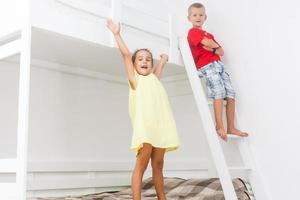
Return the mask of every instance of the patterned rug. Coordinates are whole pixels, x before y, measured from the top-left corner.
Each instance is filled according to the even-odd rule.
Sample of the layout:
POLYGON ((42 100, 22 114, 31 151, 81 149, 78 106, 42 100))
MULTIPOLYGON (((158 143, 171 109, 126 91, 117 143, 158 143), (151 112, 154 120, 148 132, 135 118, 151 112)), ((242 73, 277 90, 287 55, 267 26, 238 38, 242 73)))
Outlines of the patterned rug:
MULTIPOLYGON (((217 178, 205 179, 189 179, 187 180, 179 178, 165 178, 165 189, 166 195, 168 200, 225 200, 223 193, 220 182, 217 178)), ((128 200, 132 199, 131 193, 131 189, 129 188, 118 192, 108 193, 107 192, 95 194, 81 196, 54 198, 40 198, 28 199, 31 200, 128 200)), ((254 200, 252 193, 242 179, 233 179, 233 184, 239 200, 254 200)), ((147 178, 143 183, 142 188, 142 200, 157 200, 154 186, 151 178, 147 178)))

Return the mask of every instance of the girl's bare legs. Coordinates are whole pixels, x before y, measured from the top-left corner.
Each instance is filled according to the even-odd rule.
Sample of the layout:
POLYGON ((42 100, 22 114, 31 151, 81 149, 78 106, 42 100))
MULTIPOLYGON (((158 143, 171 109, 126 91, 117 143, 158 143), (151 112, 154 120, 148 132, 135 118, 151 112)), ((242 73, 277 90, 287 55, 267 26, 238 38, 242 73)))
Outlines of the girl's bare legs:
POLYGON ((153 146, 151 158, 152 171, 152 175, 158 199, 159 200, 166 200, 166 198, 164 188, 164 182, 163 171, 164 159, 165 149, 159 148, 154 148, 153 146))
POLYGON ((235 104, 235 100, 227 97, 226 99, 227 101, 226 109, 227 125, 227 133, 230 134, 237 135, 243 137, 247 137, 249 133, 243 132, 235 128, 234 122, 235 104))
POLYGON ((227 133, 226 133, 224 128, 222 116, 223 110, 223 99, 215 99, 213 102, 214 110, 216 125, 216 130, 218 134, 223 140, 227 141, 227 133))
POLYGON ((138 154, 136 157, 136 163, 132 176, 132 182, 131 186, 133 195, 133 200, 141 200, 141 189, 142 179, 145 171, 148 165, 150 157, 151 157, 152 149, 152 145, 150 144, 144 143, 142 148, 140 149, 138 154))

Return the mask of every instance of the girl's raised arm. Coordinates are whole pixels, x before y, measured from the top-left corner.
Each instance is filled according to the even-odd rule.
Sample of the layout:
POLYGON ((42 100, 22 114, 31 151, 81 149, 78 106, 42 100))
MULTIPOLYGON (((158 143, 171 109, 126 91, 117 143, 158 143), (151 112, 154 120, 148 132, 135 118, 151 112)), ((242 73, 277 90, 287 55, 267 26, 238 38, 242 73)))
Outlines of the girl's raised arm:
POLYGON ((162 54, 161 53, 160 58, 158 65, 157 65, 155 70, 155 74, 159 80, 161 77, 161 75, 164 67, 168 60, 168 55, 166 54, 162 54))
POLYGON ((130 83, 133 88, 136 88, 136 84, 137 85, 135 76, 134 71, 134 67, 131 59, 132 57, 132 56, 121 36, 120 33, 120 24, 115 24, 110 18, 107 22, 106 26, 109 28, 114 35, 116 41, 118 45, 120 51, 122 55, 125 65, 127 76, 130 83))

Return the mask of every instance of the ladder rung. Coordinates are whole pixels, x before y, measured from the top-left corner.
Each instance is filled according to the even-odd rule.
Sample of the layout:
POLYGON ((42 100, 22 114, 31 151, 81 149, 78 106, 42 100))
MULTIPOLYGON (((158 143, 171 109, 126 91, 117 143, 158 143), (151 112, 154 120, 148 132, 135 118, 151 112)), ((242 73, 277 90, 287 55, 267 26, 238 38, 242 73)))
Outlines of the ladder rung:
POLYGON ((244 139, 245 137, 235 135, 231 134, 227 134, 227 138, 230 139, 244 139))
POLYGON ((1 199, 10 200, 17 200, 17 187, 16 183, 0 183, 0 189, 1 199))
POLYGON ((17 167, 17 160, 15 159, 0 159, 0 173, 16 173, 17 167))
MULTIPOLYGON (((227 139, 238 140, 240 140, 245 138, 247 137, 243 137, 231 134, 227 134, 227 139)), ((221 137, 218 138, 222 141, 223 141, 221 138, 221 137)))

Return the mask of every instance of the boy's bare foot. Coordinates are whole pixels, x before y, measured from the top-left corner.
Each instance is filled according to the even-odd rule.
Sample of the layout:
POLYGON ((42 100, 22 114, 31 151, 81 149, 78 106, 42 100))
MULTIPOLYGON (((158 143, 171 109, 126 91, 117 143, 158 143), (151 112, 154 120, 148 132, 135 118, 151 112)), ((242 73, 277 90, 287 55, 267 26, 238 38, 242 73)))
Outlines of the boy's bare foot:
POLYGON ((228 134, 236 135, 242 137, 247 137, 248 135, 248 133, 246 132, 241 131, 235 128, 228 130, 228 134))
POLYGON ((227 134, 223 128, 219 128, 221 129, 216 129, 217 134, 225 141, 227 141, 227 134))

